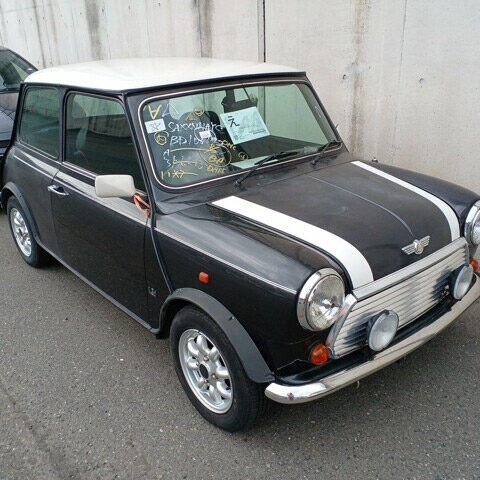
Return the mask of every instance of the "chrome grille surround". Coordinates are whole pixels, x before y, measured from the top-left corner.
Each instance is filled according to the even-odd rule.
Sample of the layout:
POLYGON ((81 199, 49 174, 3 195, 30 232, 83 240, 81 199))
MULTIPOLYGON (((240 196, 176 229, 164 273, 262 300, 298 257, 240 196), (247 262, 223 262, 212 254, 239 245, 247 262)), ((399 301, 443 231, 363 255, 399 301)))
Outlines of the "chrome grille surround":
POLYGON ((445 247, 403 269, 355 290, 347 297, 340 317, 331 329, 327 340, 332 358, 338 358, 361 348, 367 343, 367 324, 371 317, 385 309, 396 311, 399 316, 399 330, 418 318, 439 303, 445 295, 448 288, 450 274, 459 267, 469 263, 469 251, 467 242, 464 238, 460 238, 445 247))

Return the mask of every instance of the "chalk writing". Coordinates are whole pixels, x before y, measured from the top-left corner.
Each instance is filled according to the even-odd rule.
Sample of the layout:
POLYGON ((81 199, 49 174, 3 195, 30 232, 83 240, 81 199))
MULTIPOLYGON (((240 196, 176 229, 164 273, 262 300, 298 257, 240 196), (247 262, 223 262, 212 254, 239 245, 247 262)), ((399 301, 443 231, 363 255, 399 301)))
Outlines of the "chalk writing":
POLYGON ((169 133, 165 131, 161 131, 163 132, 159 132, 155 133, 154 138, 156 143, 161 146, 165 146, 167 144, 169 136, 169 133))
POLYGON ((160 110, 162 106, 161 104, 155 109, 154 109, 149 105, 147 106, 150 114, 150 116, 152 120, 156 120, 157 117, 160 110))
MULTIPOLYGON (((250 158, 245 152, 231 141, 224 126, 217 121, 208 121, 210 115, 205 112, 204 108, 198 106, 189 111, 181 113, 168 101, 164 100, 147 105, 144 111, 144 121, 150 145, 155 146, 155 158, 161 178, 169 183, 179 181, 188 177, 223 175, 229 170, 234 159, 243 160, 250 158)), ((237 122, 234 116, 232 125, 237 122)))
POLYGON ((161 178, 163 179, 166 177, 177 178, 181 179, 185 175, 191 175, 198 176, 198 174, 193 172, 189 172, 182 170, 177 170, 169 171, 165 172, 163 169, 160 173, 161 173, 161 178))

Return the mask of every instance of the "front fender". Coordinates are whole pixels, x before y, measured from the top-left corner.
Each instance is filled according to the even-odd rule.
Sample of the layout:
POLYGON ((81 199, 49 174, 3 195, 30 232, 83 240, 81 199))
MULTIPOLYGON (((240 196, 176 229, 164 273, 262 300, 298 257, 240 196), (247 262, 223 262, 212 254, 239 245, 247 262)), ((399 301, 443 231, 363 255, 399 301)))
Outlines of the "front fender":
POLYGON ((409 170, 386 164, 377 163, 373 165, 379 169, 428 192, 446 202, 455 212, 459 220, 460 227, 462 228, 469 210, 476 201, 480 198, 479 194, 453 183, 427 175, 409 170))
POLYGON ((192 288, 181 288, 174 291, 167 299, 162 307, 160 314, 159 332, 164 332, 171 318, 172 306, 184 303, 193 304, 202 310, 211 317, 224 332, 238 355, 248 377, 253 381, 257 383, 263 383, 273 381, 274 376, 257 347, 248 333, 238 320, 234 317, 232 313, 217 300, 211 296, 199 290, 192 288))

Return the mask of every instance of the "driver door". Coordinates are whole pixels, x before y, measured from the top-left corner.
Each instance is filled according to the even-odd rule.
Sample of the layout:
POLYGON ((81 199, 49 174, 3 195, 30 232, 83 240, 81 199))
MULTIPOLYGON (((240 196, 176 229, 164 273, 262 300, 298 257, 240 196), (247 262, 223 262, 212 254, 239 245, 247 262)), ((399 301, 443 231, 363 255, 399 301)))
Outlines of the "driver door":
POLYGON ((144 182, 123 105, 117 99, 71 92, 67 97, 65 117, 65 153, 64 160, 49 189, 50 193, 56 234, 62 259, 80 275, 98 289, 142 320, 148 316, 144 255, 145 236, 149 219, 134 204, 132 199, 116 198, 99 199, 95 193, 95 176, 110 174, 127 174, 133 176, 137 190, 145 191, 144 182))

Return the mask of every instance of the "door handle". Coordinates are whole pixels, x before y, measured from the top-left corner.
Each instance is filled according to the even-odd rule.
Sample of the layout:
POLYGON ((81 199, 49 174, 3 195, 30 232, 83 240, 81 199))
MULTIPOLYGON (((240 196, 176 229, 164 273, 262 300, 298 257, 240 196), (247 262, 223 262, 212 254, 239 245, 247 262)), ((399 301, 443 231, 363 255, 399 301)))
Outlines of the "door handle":
POLYGON ((63 187, 56 185, 49 185, 47 188, 49 192, 53 193, 59 196, 64 197, 69 195, 68 193, 64 191, 63 187))

